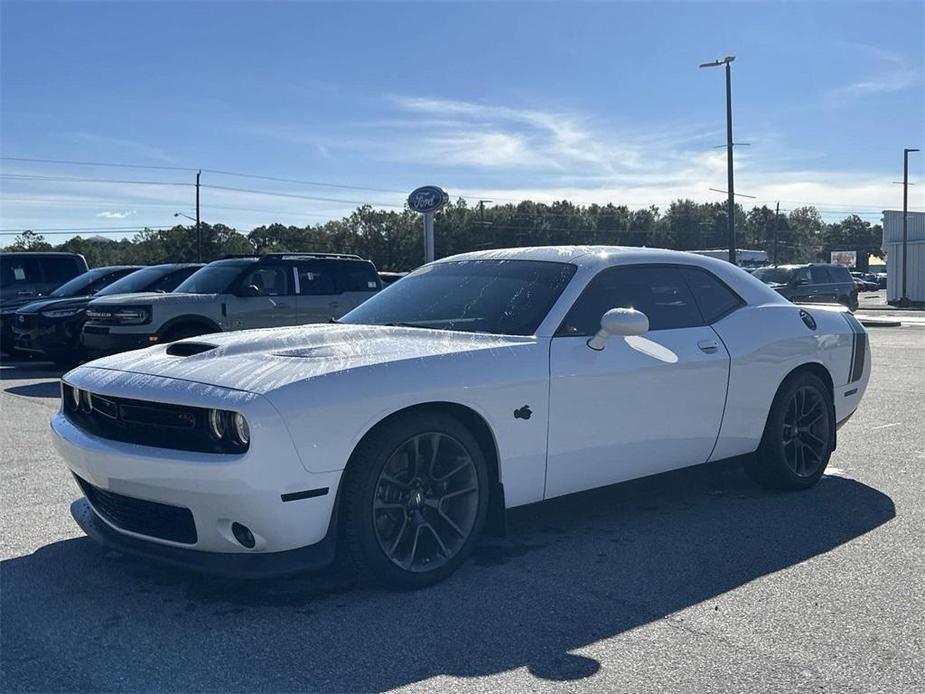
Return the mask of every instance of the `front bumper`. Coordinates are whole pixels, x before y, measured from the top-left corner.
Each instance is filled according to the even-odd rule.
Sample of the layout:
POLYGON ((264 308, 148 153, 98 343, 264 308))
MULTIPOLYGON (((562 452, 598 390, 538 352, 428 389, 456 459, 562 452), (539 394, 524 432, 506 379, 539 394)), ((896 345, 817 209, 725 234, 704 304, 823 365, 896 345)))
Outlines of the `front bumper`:
MULTIPOLYGON (((154 555, 204 571, 221 572, 223 567, 239 566, 238 574, 267 575, 297 564, 306 569, 321 565, 329 558, 335 501, 342 471, 314 473, 305 469, 282 419, 270 402, 260 395, 160 377, 117 372, 83 367, 64 376, 67 383, 102 395, 149 400, 154 393, 159 401, 199 407, 226 407, 247 417, 251 433, 250 449, 240 454, 209 453, 127 443, 91 435, 59 412, 51 419, 51 441, 73 474, 94 488, 140 510, 140 515, 125 516, 105 506, 106 500, 96 499, 95 526, 83 526, 89 535, 113 546, 114 537, 135 553, 154 555), (144 509, 167 505, 191 514, 195 532, 186 540, 170 539, 171 534, 156 532, 158 517, 147 525, 134 520, 152 521, 144 509), (235 538, 234 523, 246 526, 254 535, 254 546, 245 546, 235 538), (255 558, 233 560, 225 555, 255 558), (105 534, 96 527, 106 525, 105 534)), ((98 496, 83 490, 91 503, 98 496)))
POLYGON ((25 327, 21 327, 18 319, 12 323, 12 331, 14 338, 13 346, 18 350, 45 356, 53 356, 72 355, 77 347, 80 332, 83 322, 82 318, 48 319, 38 315, 28 315, 28 323, 25 327))
POLYGON ((91 539, 108 548, 145 559, 179 568, 222 577, 254 579, 265 578, 321 569, 334 562, 336 546, 336 533, 331 529, 322 541, 305 547, 281 552, 250 554, 205 552, 157 544, 117 532, 97 515, 86 498, 82 497, 71 504, 70 511, 76 522, 91 539))

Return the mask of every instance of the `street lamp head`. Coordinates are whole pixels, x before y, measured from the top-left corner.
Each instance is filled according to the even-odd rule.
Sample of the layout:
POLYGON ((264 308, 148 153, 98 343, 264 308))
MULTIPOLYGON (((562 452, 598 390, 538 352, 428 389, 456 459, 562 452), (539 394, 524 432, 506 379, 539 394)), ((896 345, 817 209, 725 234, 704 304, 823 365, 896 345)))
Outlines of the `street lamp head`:
POLYGON ((912 152, 916 152, 921 151, 917 148, 904 148, 904 152, 908 153, 912 152))
POLYGON ((735 60, 735 56, 731 55, 722 59, 718 59, 710 62, 704 63, 699 65, 700 68, 711 67, 715 67, 723 65, 727 65, 735 60))

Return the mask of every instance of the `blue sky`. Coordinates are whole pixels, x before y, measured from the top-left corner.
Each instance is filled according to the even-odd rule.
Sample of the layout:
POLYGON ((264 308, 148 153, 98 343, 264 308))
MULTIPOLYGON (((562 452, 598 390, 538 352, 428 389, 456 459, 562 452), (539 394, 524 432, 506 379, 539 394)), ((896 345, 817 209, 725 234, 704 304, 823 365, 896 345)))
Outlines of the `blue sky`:
MULTIPOLYGON (((405 191, 429 182, 444 186, 451 195, 504 202, 523 198, 664 206, 677 197, 720 201, 725 185, 724 114, 723 71, 696 68, 703 61, 733 53, 735 140, 752 144, 736 150, 737 190, 786 209, 813 202, 831 219, 855 211, 876 222, 879 210, 901 206, 902 147, 925 147, 925 88, 923 82, 925 3, 489 3, 170 3, 1 3, 0 108, 3 156, 178 167, 144 170, 2 161, 2 229, 110 228, 171 225, 176 211, 193 212, 192 168, 207 169, 202 190, 203 219, 248 229, 263 222, 310 223, 341 215, 362 202, 401 207, 405 191), (215 170, 330 184, 341 188, 223 175, 215 170), (98 181, 42 180, 27 176, 92 178, 98 181), (283 193, 271 196, 221 188, 283 193)), ((924 156, 913 154, 911 208, 925 209, 924 156)))

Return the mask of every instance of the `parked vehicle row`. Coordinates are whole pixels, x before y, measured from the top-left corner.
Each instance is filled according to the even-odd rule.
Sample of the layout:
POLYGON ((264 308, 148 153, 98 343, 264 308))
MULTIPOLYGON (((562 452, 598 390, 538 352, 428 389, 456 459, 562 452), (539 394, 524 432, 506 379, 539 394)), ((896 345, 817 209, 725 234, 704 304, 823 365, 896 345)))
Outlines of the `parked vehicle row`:
POLYGON ((70 253, 43 252, 0 253, 0 348, 10 352, 13 341, 12 326, 16 310, 40 297, 47 295, 68 281, 88 271, 87 262, 82 255, 70 253))
POLYGON ((67 366, 76 363, 83 357, 80 341, 89 305, 102 297, 146 291, 160 293, 173 291, 179 284, 202 266, 202 264, 167 264, 141 268, 140 266, 116 266, 96 268, 77 277, 51 293, 47 299, 31 303, 17 310, 12 329, 16 351, 67 366))
MULTIPOLYGON (((148 267, 132 266, 103 267, 83 272, 37 301, 39 288, 34 286, 27 298, 23 283, 16 289, 22 300, 4 304, 3 351, 26 354, 66 365, 96 357, 206 333, 267 327, 278 327, 330 321, 343 315, 383 288, 383 282, 372 263, 352 254, 297 253, 227 258, 207 264, 168 264, 148 267)), ((23 275, 21 267, 37 274, 51 259, 36 254, 24 261, 11 255, 4 255, 4 272, 16 279, 23 275)))

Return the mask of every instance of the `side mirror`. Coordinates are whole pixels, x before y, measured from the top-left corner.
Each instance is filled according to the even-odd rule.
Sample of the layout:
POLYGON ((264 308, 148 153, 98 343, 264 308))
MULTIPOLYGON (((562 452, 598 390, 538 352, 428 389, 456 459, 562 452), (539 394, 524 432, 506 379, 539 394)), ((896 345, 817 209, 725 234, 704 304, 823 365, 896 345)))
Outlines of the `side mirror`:
POLYGON ((256 297, 260 295, 259 289, 254 285, 248 285, 240 289, 237 294, 240 297, 256 297))
POLYGON ((630 336, 641 335, 649 330, 649 322, 647 316, 638 310, 627 308, 615 308, 606 312, 601 320, 601 328, 595 336, 589 339, 587 343, 590 348, 596 351, 602 351, 608 339, 612 336, 630 336))

